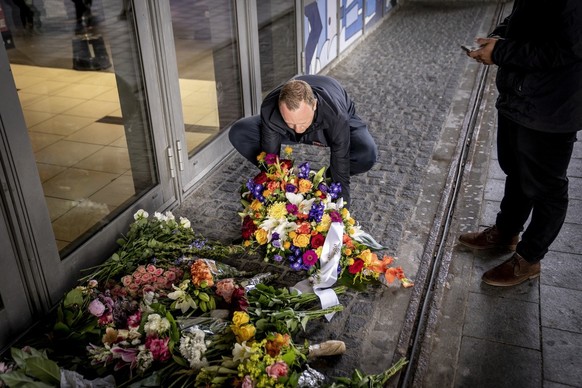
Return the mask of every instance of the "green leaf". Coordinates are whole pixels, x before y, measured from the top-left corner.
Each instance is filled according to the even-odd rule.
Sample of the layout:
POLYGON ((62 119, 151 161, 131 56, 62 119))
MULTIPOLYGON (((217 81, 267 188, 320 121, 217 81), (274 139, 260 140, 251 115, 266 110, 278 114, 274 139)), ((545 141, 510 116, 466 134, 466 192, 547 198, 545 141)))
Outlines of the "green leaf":
POLYGON ((56 331, 64 334, 68 334, 70 332, 70 328, 65 323, 61 322, 56 322, 53 328, 56 331))
POLYGON ((18 367, 24 369, 25 367, 25 360, 31 356, 27 353, 18 348, 11 348, 11 356, 13 360, 14 360, 18 367))
POLYGON ((70 307, 74 305, 79 305, 79 306, 83 304, 83 298, 82 291, 79 289, 75 288, 67 293, 64 299, 63 303, 66 308, 70 307))
POLYGON ((57 364, 53 361, 49 360, 45 358, 37 357, 31 357, 26 360, 26 368, 25 366, 26 373, 44 382, 55 385, 58 385, 60 381, 60 370, 57 364))
POLYGON ((13 371, 5 374, 0 374, 0 379, 9 387, 19 387, 23 386, 28 382, 32 383, 35 381, 31 377, 27 376, 24 372, 20 371, 13 371))

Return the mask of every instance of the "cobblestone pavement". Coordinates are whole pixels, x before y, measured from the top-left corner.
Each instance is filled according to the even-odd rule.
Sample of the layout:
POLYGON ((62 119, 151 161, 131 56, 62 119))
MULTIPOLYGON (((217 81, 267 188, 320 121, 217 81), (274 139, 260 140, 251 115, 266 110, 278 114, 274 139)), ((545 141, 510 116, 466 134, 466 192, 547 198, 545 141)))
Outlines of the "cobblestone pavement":
MULTIPOLYGON (((379 147, 379 161, 372 171, 352 178, 352 214, 368 232, 386 247, 386 253, 399 257, 399 263, 413 280, 424 270, 420 265, 442 194, 448 184, 449 166, 459 139, 458 130, 468 109, 468 99, 477 77, 477 65, 469 62, 458 46, 490 30, 497 6, 492 3, 448 3, 437 5, 407 2, 353 48, 332 68, 324 72, 337 79, 347 88, 356 104, 358 114, 369 123, 370 130, 379 147)), ((480 360, 472 333, 463 331, 465 317, 476 327, 484 317, 465 315, 465 309, 479 309, 483 302, 475 301, 468 282, 479 283, 469 275, 487 266, 477 254, 464 264, 452 242, 460 230, 474 228, 491 218, 495 201, 482 201, 483 193, 491 193, 482 181, 480 186, 463 193, 466 197, 482 199, 465 202, 468 213, 458 217, 451 231, 443 276, 435 301, 434 311, 422 349, 418 375, 413 386, 504 386, 480 384, 481 375, 475 367, 480 360), (457 292, 446 291, 457 282, 461 284, 457 292), (459 376, 471 376, 465 381, 459 376), (481 217, 481 204, 485 210, 481 217)), ((339 297, 345 309, 329 322, 311 322, 305 335, 312 343, 334 338, 346 342, 348 350, 343 356, 316 361, 312 366, 331 376, 346 376, 356 367, 366 373, 378 373, 407 351, 406 335, 414 325, 411 308, 425 285, 417 283, 414 289, 376 287, 362 293, 349 292, 339 297)), ((247 178, 256 175, 255 167, 234 152, 205 178, 173 214, 189 217, 195 230, 209 238, 229 242, 240 236, 239 202, 238 191, 247 178)), ((490 148, 492 125, 479 131, 480 148, 475 151, 474 180, 486 180, 488 169, 477 163, 489 163, 490 148)), ((294 148, 296 161, 310 161, 313 169, 328 163, 326 149, 301 146, 294 148)), ((291 286, 302 276, 277 266, 255 261, 240 263, 241 268, 281 273, 282 282, 291 286)), ((580 352, 580 316, 571 312, 572 325, 562 329, 568 333, 578 333, 573 346, 580 352)), ((547 332, 557 351, 568 347, 559 343, 560 329, 550 323, 547 332)), ((574 234, 580 243, 579 216, 576 227, 565 227, 561 242, 574 234)), ((570 246, 569 254, 580 274, 580 250, 570 246)), ((557 307, 541 312, 550 322, 552 313, 565 313, 557 307)), ((560 364, 554 363, 555 369, 545 374, 559 373, 560 364)), ((580 297, 573 307, 582 312, 580 297)), ((549 285, 545 286, 550 294, 556 290, 549 285)), ((495 297, 504 298, 503 293, 493 292, 495 297)), ((580 173, 580 160, 574 163, 580 173)), ((542 360, 538 343, 537 358, 542 360)), ((575 206, 580 215, 579 201, 575 206)))

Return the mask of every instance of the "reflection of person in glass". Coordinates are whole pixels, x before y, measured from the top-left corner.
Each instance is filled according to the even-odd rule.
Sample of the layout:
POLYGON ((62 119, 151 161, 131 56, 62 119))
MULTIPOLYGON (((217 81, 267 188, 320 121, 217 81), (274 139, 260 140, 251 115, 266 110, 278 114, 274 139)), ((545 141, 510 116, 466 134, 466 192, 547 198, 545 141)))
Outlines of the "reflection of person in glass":
POLYGON ((20 18, 22 26, 25 30, 29 31, 33 30, 34 24, 34 13, 32 9, 26 4, 25 0, 13 0, 13 2, 19 9, 20 18))
POLYGON ((257 157, 262 151, 279 155, 281 144, 302 143, 330 147, 330 167, 328 171, 333 181, 342 184, 342 195, 347 207, 350 203, 350 176, 366 172, 372 168, 377 158, 377 147, 368 130, 367 125, 356 113, 354 104, 343 87, 333 78, 315 75, 304 75, 291 80, 275 89, 266 96, 261 106, 261 114, 241 119, 230 128, 229 138, 234 147, 250 162, 257 165, 257 157))
POLYGON ((93 27, 95 23, 95 19, 92 14, 91 9, 92 4, 92 0, 72 0, 75 5, 75 11, 76 23, 75 32, 81 34, 85 33, 93 27))

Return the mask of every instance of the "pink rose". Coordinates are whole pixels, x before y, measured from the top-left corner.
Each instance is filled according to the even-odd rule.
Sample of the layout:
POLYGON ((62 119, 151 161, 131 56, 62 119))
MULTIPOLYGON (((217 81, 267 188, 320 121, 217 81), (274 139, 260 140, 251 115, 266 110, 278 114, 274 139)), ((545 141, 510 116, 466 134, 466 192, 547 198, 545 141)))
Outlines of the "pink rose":
POLYGON ((254 385, 252 380, 250 376, 248 375, 246 375, 243 380, 241 387, 244 388, 254 388, 254 385))
POLYGON ((131 284, 133 279, 132 276, 128 275, 125 275, 121 280, 122 284, 126 287, 130 285, 131 284))
POLYGON ((97 317, 101 317, 105 311, 105 306, 100 300, 96 299, 95 299, 89 304, 88 308, 89 312, 93 315, 97 317))
POLYGON ((146 341, 146 348, 149 349, 152 354, 153 360, 166 361, 171 357, 171 355, 167 345, 169 341, 169 338, 161 339, 153 337, 149 337, 146 341))
POLYGON ((234 291, 235 285, 234 281, 231 277, 230 279, 224 279, 220 281, 216 284, 216 294, 222 297, 227 303, 231 303, 233 291, 234 291))
POLYGON ((278 362, 266 367, 266 371, 269 376, 269 377, 277 379, 281 377, 285 377, 287 375, 288 371, 288 367, 286 363, 282 361, 278 361, 278 362))

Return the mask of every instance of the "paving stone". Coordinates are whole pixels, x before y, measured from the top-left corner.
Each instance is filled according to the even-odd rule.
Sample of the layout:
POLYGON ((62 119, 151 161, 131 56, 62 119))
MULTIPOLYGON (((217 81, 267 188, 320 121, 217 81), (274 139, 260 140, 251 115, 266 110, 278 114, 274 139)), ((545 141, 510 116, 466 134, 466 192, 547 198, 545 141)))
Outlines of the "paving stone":
POLYGON ((542 262, 541 283, 547 285, 575 290, 582 291, 582 283, 579 276, 582 272, 582 255, 578 254, 569 254, 550 250, 543 260, 542 262))
POLYGON ((529 349, 468 337, 464 337, 459 358, 459 364, 455 380, 454 387, 464 388, 468 387, 475 388, 533 388, 542 387, 541 362, 541 351, 529 349))
POLYGON ((463 336, 482 339, 539 350, 539 308, 537 303, 526 302, 518 300, 473 293, 470 293, 467 302, 467 309, 463 331, 463 336))
POLYGON ((542 326, 547 327, 574 332, 582 334, 582 291, 558 287, 550 286, 542 284, 540 291, 541 315, 541 322, 542 326))
POLYGON ((582 334, 553 329, 543 327, 542 332, 543 344, 542 342, 544 364, 543 369, 544 375, 544 379, 569 386, 578 387, 582 387, 582 372, 580 355, 582 354, 582 334))

